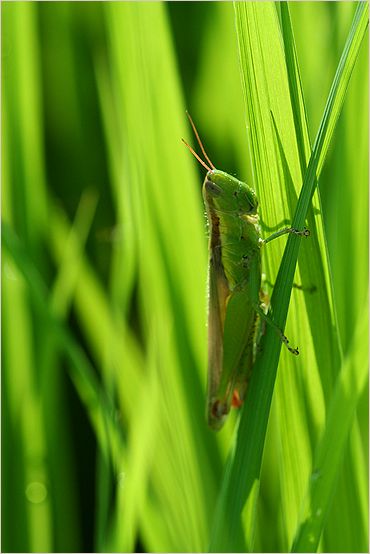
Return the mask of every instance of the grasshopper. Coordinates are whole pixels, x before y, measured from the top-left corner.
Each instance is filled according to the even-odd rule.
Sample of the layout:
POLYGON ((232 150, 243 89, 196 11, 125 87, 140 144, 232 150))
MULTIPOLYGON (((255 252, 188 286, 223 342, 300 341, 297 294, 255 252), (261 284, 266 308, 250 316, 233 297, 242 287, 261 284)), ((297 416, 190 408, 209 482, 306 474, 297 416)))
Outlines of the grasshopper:
POLYGON ((191 117, 187 114, 198 142, 206 161, 202 159, 186 141, 182 139, 190 151, 207 171, 202 190, 209 230, 208 293, 208 361, 207 416, 208 425, 214 430, 219 430, 223 425, 231 407, 239 407, 244 402, 248 384, 256 357, 259 339, 261 335, 261 323, 265 322, 273 327, 289 351, 295 355, 299 354, 298 348, 292 348, 287 338, 263 308, 261 286, 261 249, 263 245, 287 233, 293 233, 300 236, 309 236, 309 229, 298 230, 291 227, 286 227, 274 233, 265 239, 261 239, 258 212, 258 202, 255 191, 245 183, 222 171, 217 170, 207 155, 191 117))

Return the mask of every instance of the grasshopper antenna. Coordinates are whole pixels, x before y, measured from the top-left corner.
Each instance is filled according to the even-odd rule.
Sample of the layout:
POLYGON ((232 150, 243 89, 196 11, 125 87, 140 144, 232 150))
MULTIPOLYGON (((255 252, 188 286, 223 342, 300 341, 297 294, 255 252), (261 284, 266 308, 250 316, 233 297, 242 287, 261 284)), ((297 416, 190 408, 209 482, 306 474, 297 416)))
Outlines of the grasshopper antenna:
POLYGON ((199 144, 203 154, 205 157, 205 158, 213 170, 215 167, 214 165, 211 161, 207 154, 200 138, 198 132, 192 119, 188 111, 186 111, 187 116, 190 122, 194 132, 197 140, 199 144))
POLYGON ((216 169, 214 165, 211 161, 207 154, 200 138, 198 132, 194 123, 188 111, 186 111, 186 113, 191 125, 194 132, 199 145, 205 158, 209 164, 212 169, 216 169))
POLYGON ((212 169, 208 166, 207 165, 194 150, 184 139, 181 139, 182 141, 187 147, 193 155, 201 164, 204 167, 209 171, 212 171, 212 169))

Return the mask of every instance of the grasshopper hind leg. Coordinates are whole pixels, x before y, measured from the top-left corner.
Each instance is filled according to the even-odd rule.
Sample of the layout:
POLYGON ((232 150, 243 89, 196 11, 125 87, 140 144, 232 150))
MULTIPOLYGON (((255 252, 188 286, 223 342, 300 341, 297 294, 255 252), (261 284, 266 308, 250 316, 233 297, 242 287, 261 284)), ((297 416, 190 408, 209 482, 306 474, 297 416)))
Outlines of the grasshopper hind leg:
POLYGON ((256 311, 258 314, 261 321, 261 325, 264 333, 263 323, 267 323, 269 325, 275 330, 278 335, 280 339, 289 351, 294 355, 299 355, 298 347, 293 348, 289 345, 289 341, 280 328, 275 324, 271 318, 268 313, 270 303, 268 294, 261 288, 259 297, 260 301, 260 304, 255 306, 256 311))
POLYGON ((266 314, 260 306, 255 306, 255 308, 260 317, 269 325, 274 329, 283 343, 292 354, 298 356, 299 352, 298 347, 294 348, 293 348, 289 345, 289 341, 282 331, 274 322, 270 317, 268 314, 266 314))

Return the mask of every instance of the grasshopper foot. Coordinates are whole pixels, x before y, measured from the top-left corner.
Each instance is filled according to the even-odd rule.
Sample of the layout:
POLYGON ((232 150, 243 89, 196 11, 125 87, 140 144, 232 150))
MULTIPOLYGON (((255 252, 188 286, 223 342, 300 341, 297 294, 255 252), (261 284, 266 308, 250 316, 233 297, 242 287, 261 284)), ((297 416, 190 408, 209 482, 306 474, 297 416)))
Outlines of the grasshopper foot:
POLYGON ((289 232, 293 234, 295 234, 299 236, 306 237, 310 236, 310 230, 305 227, 304 226, 303 230, 299 230, 294 228, 291 228, 289 232))
POLYGON ((299 354, 298 346, 297 348, 293 348, 289 346, 289 341, 286 336, 282 333, 281 334, 281 339, 282 341, 288 349, 292 354, 298 356, 299 354))

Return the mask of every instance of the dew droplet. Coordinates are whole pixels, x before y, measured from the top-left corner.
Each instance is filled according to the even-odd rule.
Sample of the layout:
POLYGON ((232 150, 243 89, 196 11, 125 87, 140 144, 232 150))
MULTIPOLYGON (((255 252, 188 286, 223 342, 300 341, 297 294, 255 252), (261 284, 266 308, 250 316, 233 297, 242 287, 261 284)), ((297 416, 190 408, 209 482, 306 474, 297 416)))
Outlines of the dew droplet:
POLYGON ((123 471, 119 473, 117 477, 117 483, 119 487, 123 488, 125 484, 126 476, 125 471, 124 473, 123 471))
POLYGON ((25 491, 26 497, 28 501, 34 504, 39 504, 43 502, 46 498, 48 493, 47 494, 47 489, 45 485, 40 482, 35 481, 28 484, 25 491))

